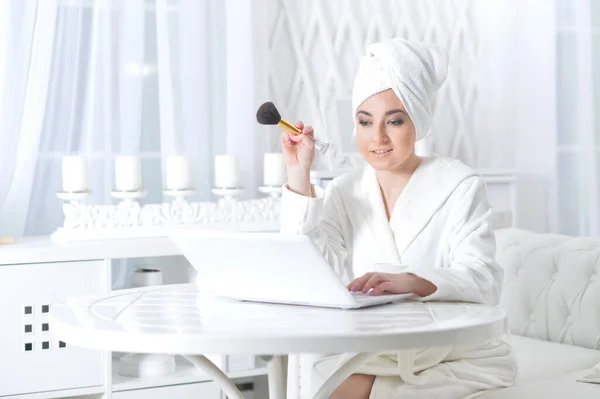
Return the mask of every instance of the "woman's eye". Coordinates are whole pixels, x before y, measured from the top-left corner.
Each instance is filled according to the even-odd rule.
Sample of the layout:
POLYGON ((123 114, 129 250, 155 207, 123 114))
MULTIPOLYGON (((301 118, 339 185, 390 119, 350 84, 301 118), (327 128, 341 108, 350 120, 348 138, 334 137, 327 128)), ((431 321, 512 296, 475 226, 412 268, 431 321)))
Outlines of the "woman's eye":
POLYGON ((393 120, 389 122, 391 125, 398 126, 403 124, 403 120, 399 119, 400 120, 393 120))
POLYGON ((371 124, 370 123, 369 121, 360 120, 358 121, 359 125, 363 126, 367 126, 371 124))

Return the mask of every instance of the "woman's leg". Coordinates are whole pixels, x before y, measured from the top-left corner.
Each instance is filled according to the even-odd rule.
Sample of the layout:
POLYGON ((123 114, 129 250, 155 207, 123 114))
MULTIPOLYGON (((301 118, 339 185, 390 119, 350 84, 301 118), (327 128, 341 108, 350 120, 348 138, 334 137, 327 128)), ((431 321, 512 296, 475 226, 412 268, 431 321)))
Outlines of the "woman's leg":
POLYGON ((372 386, 376 376, 363 374, 353 374, 342 382, 332 393, 329 397, 329 399, 368 399, 370 395, 372 386))

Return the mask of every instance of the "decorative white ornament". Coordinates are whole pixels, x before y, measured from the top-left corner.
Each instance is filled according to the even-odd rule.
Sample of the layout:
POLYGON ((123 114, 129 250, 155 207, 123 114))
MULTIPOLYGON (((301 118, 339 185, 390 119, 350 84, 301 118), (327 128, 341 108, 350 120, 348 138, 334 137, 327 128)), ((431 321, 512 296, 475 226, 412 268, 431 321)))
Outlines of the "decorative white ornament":
POLYGON ((115 191, 111 192, 111 196, 118 199, 125 200, 132 200, 144 198, 147 194, 147 191, 143 190, 139 190, 141 191, 115 191))
POLYGON ((282 192, 282 187, 280 186, 262 186, 257 189, 261 192, 269 195, 276 198, 280 197, 282 192))
POLYGON ((229 201, 234 201, 236 196, 237 197, 244 193, 244 188, 213 188, 212 191, 215 195, 223 197, 224 200, 229 201))
POLYGON ((53 235, 53 239, 60 241, 74 241, 90 239, 165 236, 165 231, 160 228, 167 227, 196 225, 205 227, 216 226, 222 227, 227 226, 234 228, 241 226, 251 229, 262 230, 276 230, 279 220, 281 205, 280 198, 269 197, 240 201, 197 202, 191 203, 182 199, 169 203, 141 205, 135 201, 123 201, 115 205, 88 205, 77 203, 63 203, 64 223, 53 235))
MULTIPOLYGON (((68 193, 58 193, 59 198, 72 202, 63 204, 64 223, 52 235, 52 239, 63 242, 105 239, 160 237, 168 236, 168 227, 185 226, 196 226, 200 228, 248 231, 277 231, 279 227, 280 199, 281 187, 263 187, 262 191, 271 195, 268 197, 241 201, 237 199, 245 190, 239 187, 218 187, 211 189, 214 194, 221 197, 217 202, 189 202, 186 198, 194 193, 194 189, 166 189, 162 193, 175 199, 169 203, 147 204, 141 205, 137 200, 147 195, 146 190, 126 191, 115 190, 110 194, 121 201, 114 205, 87 205, 78 202, 74 199, 84 198, 82 193, 76 198, 68 193)), ((237 158, 229 156, 219 156, 221 184, 237 184, 237 158)), ((136 157, 118 157, 121 170, 127 165, 138 171, 136 157)), ((137 173, 129 173, 129 178, 121 179, 120 188, 133 187, 132 181, 137 181, 137 173)), ((184 166, 186 161, 173 161, 172 171, 184 166)))
POLYGON ((58 198, 64 201, 68 201, 75 202, 82 200, 88 197, 91 193, 91 191, 87 190, 89 191, 77 192, 57 192, 56 194, 58 198))
POLYGON ((173 197, 175 202, 176 201, 185 201, 185 198, 190 196, 194 194, 196 190, 190 189, 186 190, 163 190, 163 194, 166 196, 173 197))

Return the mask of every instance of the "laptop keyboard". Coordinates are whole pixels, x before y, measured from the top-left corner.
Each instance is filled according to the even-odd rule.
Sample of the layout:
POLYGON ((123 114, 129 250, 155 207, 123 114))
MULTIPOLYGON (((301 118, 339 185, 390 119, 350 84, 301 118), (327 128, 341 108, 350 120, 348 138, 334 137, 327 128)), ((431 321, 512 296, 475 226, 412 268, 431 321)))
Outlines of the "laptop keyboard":
POLYGON ((352 296, 358 305, 372 305, 381 304, 406 298, 411 294, 401 294, 397 295, 393 294, 389 295, 383 295, 373 296, 360 292, 351 292, 352 296))

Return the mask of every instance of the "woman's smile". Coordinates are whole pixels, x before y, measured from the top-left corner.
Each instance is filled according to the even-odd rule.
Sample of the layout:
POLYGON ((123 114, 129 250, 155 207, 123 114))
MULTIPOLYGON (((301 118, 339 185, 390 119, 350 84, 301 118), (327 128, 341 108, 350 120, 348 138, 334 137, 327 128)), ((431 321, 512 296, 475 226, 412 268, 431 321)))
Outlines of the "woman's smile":
POLYGON ((394 150, 392 149, 377 149, 370 152, 373 154, 377 157, 379 158, 387 156, 394 150))

